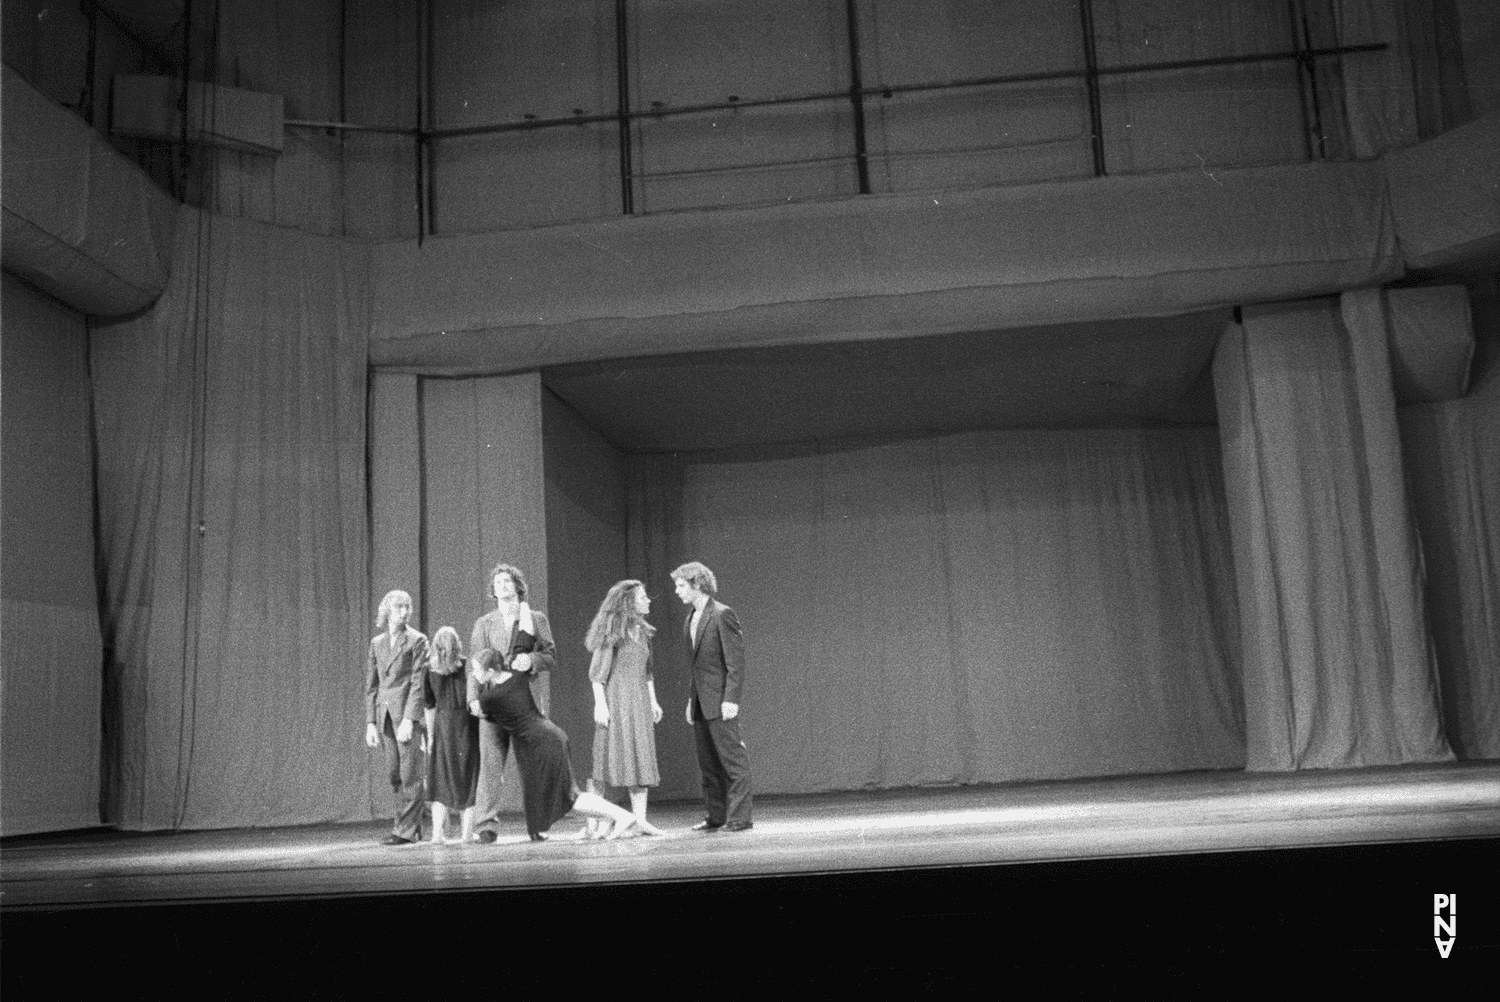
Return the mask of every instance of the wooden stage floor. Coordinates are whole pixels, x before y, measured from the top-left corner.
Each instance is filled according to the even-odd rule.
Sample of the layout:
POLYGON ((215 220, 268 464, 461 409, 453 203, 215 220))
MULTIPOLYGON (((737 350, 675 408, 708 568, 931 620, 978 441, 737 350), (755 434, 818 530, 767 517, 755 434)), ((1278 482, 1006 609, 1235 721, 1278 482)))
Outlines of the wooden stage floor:
POLYGON ((757 798, 754 830, 741 833, 693 833, 700 808, 691 803, 653 805, 652 818, 667 834, 594 843, 577 837, 582 822, 564 819, 544 844, 529 843, 517 816, 493 845, 381 847, 389 822, 163 834, 98 831, 5 839, 0 845, 0 906, 8 911, 155 903, 223 902, 668 882, 1134 858, 1308 847, 1484 839, 1500 836, 1500 762, 1281 774, 1208 772, 972 787, 757 798))

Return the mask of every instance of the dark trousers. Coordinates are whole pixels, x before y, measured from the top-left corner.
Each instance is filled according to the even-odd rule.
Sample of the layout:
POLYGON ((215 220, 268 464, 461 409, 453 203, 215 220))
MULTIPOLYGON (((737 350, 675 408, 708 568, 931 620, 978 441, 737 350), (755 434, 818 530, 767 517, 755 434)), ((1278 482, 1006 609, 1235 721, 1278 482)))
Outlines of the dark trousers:
POLYGON ((415 841, 420 838, 420 823, 424 800, 425 758, 420 746, 425 728, 421 722, 414 722, 411 739, 405 744, 398 742, 395 735, 395 721, 387 714, 382 735, 382 743, 387 761, 388 777, 397 801, 397 808, 393 825, 393 834, 415 841))
POLYGON ((746 824, 752 821, 752 796, 750 763, 738 720, 704 719, 701 708, 694 698, 694 723, 695 741, 702 779, 702 790, 706 808, 706 819, 713 824, 746 824))

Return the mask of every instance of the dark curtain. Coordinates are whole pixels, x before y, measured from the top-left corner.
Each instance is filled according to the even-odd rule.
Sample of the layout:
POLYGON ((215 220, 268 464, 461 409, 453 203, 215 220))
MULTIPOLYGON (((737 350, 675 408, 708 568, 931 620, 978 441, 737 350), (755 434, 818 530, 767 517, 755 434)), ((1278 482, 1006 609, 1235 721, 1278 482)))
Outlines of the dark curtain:
POLYGON ((105 766, 106 820, 137 829, 237 827, 365 818, 370 815, 363 731, 363 652, 373 631, 365 609, 367 549, 365 434, 368 251, 345 242, 184 209, 170 288, 148 314, 94 331, 89 345, 93 370, 107 691, 105 766))

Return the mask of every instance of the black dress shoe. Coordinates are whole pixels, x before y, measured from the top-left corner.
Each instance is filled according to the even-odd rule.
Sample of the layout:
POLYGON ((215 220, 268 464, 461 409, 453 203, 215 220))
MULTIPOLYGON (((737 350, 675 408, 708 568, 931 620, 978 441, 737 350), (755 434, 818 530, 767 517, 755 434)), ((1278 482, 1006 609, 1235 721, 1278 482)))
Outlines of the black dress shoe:
POLYGON ((492 844, 496 842, 497 838, 497 834, 491 830, 483 830, 476 834, 476 842, 483 844, 492 844))
POLYGON ((539 842, 546 841, 547 836, 543 833, 531 833, 529 836, 531 842, 539 842))
POLYGON ((753 828, 753 823, 748 821, 742 822, 732 822, 723 826, 723 830, 727 832, 739 832, 749 830, 753 828))
POLYGON ((381 844, 387 846, 396 846, 408 844, 413 844, 415 840, 406 838, 393 833, 382 840, 381 844))
POLYGON ((705 819, 692 826, 692 831, 714 831, 723 827, 723 822, 715 823, 705 819))

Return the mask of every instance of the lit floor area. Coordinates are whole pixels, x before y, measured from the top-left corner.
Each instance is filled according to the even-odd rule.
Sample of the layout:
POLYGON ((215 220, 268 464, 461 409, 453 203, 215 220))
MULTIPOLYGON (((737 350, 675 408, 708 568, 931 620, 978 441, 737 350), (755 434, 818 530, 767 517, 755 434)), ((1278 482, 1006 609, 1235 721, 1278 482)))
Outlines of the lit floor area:
POLYGON ((542 844, 527 841, 520 817, 509 818, 497 844, 381 847, 388 822, 165 834, 102 831, 6 839, 0 846, 0 906, 10 911, 77 906, 305 898, 668 882, 1162 856, 1272 849, 1500 837, 1500 762, 1279 774, 1207 772, 935 789, 760 797, 751 832, 699 834, 689 830, 701 813, 693 802, 652 805, 652 818, 667 834, 597 843, 580 838, 582 822, 565 818, 542 844))

